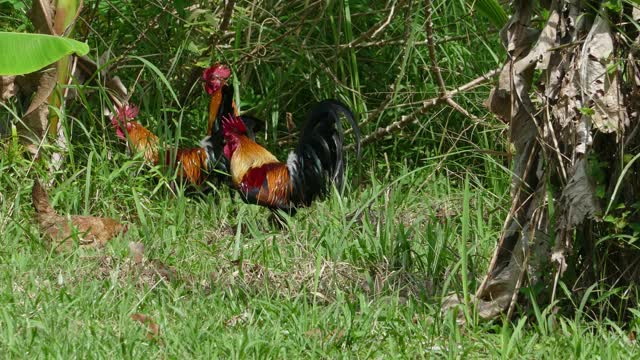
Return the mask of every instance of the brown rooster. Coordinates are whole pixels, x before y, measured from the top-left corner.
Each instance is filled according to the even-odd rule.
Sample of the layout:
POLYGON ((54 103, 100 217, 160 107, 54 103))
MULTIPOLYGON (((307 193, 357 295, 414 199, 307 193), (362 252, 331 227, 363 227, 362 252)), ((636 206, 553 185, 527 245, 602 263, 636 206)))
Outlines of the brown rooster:
POLYGON ((343 147, 344 137, 340 119, 340 112, 347 118, 354 130, 358 157, 360 146, 360 133, 351 111, 343 104, 334 100, 325 100, 316 105, 309 114, 297 148, 290 153, 286 163, 278 161, 276 157, 263 147, 247 137, 247 128, 240 117, 224 117, 223 122, 223 134, 225 139, 224 154, 230 162, 230 170, 233 184, 239 190, 245 202, 294 213, 296 208, 309 205, 317 198, 325 197, 334 183, 338 189, 342 189, 344 174, 344 164, 343 147))
MULTIPOLYGON (((112 123, 116 128, 116 135, 121 139, 126 141, 131 151, 143 153, 144 160, 152 165, 156 165, 160 163, 159 147, 159 140, 157 136, 136 121, 134 121, 138 114, 138 108, 134 106, 126 105, 118 110, 112 118, 112 123)), ((166 149, 163 157, 165 166, 169 166, 173 168, 179 167, 178 175, 180 179, 186 179, 190 184, 199 185, 203 182, 205 178, 202 170, 206 170, 207 155, 205 149, 201 147, 183 149, 183 147, 176 150, 166 149), (175 157, 172 159, 173 153, 175 150, 175 157)))
POLYGON ((72 234, 77 233, 79 238, 81 239, 79 245, 85 247, 100 247, 105 245, 107 241, 121 233, 126 233, 127 227, 114 219, 101 217, 72 215, 72 216, 60 216, 52 207, 49 201, 48 196, 42 184, 36 179, 32 189, 32 197, 33 205, 36 211, 36 218, 40 229, 53 243, 55 249, 59 251, 72 249, 73 243, 72 234))

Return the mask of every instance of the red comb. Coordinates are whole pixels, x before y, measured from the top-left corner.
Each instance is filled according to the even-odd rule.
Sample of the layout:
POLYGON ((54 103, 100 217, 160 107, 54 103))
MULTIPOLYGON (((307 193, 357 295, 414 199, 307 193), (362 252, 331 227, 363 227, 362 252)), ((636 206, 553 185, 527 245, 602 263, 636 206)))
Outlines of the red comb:
POLYGON ((123 126, 128 129, 130 125, 129 120, 132 120, 136 118, 139 112, 138 106, 132 105, 127 104, 120 107, 116 108, 116 112, 112 115, 111 120, 112 125, 116 128, 116 136, 122 139, 126 139, 123 129, 123 126))
POLYGON ((210 67, 204 70, 202 77, 204 81, 209 81, 217 79, 224 80, 228 79, 231 75, 231 70, 225 65, 217 63, 210 67))
POLYGON ((233 115, 225 115, 222 119, 223 133, 226 134, 234 132, 241 134, 246 134, 246 127, 244 123, 241 118, 233 115))
POLYGON ((128 120, 131 120, 136 118, 139 112, 138 106, 126 104, 116 109, 116 114, 114 114, 112 118, 112 123, 115 119, 121 122, 128 120))
POLYGON ((225 65, 219 64, 215 64, 203 72, 202 78, 205 83, 205 89, 207 93, 211 95, 220 89, 228 79, 231 75, 231 70, 225 65))

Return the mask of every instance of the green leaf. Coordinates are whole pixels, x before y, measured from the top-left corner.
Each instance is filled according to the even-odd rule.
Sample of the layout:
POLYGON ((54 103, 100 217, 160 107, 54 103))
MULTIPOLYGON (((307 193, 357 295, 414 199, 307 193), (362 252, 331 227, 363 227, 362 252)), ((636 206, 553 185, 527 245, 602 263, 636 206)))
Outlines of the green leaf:
POLYGON ((159 78, 161 81, 167 88, 178 106, 181 107, 178 99, 171 85, 168 80, 165 76, 154 64, 143 58, 138 56, 131 56, 131 57, 140 61, 146 66, 150 68, 159 78))
POLYGON ((183 17, 183 18, 187 16, 186 8, 187 4, 186 0, 173 0, 174 7, 176 10, 179 16, 183 17))
POLYGON ((498 28, 502 28, 508 21, 508 17, 504 9, 501 5, 497 0, 478 0, 474 2, 474 7, 486 16, 492 24, 498 28))
POLYGON ((85 43, 64 37, 38 34, 0 32, 0 48, 3 52, 0 56, 0 75, 19 75, 34 72, 43 68, 50 64, 54 63, 63 57, 70 54, 75 53, 79 55, 86 55, 89 51, 89 46, 85 43))
POLYGON ((617 13, 621 12, 623 8, 622 3, 620 0, 610 0, 602 3, 602 7, 610 10, 617 13))
POLYGON ((3 4, 7 3, 11 5, 12 6, 14 10, 20 10, 25 8, 26 6, 23 1, 19 0, 0 0, 0 6, 3 4))
POLYGON ((591 116, 593 116, 595 114, 595 110, 592 109, 588 107, 583 107, 578 110, 584 115, 591 116))

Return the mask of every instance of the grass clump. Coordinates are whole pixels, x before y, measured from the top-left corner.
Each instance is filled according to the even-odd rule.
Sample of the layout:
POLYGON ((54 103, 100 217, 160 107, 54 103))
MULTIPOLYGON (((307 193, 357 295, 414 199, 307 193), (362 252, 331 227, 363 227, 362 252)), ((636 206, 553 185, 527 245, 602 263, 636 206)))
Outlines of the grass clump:
MULTIPOLYGON (((70 139, 63 168, 50 174, 42 163, 29 160, 10 138, 0 149, 0 346, 6 357, 87 357, 171 357, 232 358, 259 357, 430 357, 617 358, 634 356, 637 320, 623 326, 586 316, 571 318, 555 314, 553 308, 522 310, 522 320, 477 323, 471 310, 468 325, 459 327, 454 313, 440 313, 440 302, 449 292, 472 295, 485 271, 509 206, 508 149, 503 124, 488 116, 482 105, 490 87, 486 85, 462 93, 455 99, 481 122, 441 105, 420 113, 412 122, 366 146, 359 164, 350 158, 347 189, 277 224, 266 209, 247 205, 221 187, 212 193, 190 197, 185 188, 171 189, 172 175, 144 165, 140 156, 127 155, 100 109, 108 101, 102 86, 79 86, 80 101, 69 102, 63 124, 70 139), (60 255, 47 248, 34 223, 29 194, 34 177, 54 181, 50 199, 60 214, 91 214, 118 218, 129 225, 129 231, 100 250, 79 249, 60 255)), ((220 61, 232 64, 239 108, 266 120, 258 140, 284 159, 290 133, 285 122, 287 111, 299 125, 311 103, 330 96, 345 102, 356 112, 365 135, 420 110, 423 100, 439 96, 424 44, 424 17, 419 5, 404 1, 376 4, 367 1, 289 2, 237 2, 227 32, 216 34, 223 11, 221 4, 198 4, 190 8, 177 1, 165 6, 150 1, 126 2, 116 0, 88 4, 76 36, 86 38, 97 57, 111 50, 113 68, 132 90, 132 101, 141 105, 141 122, 169 143, 193 146, 204 134, 208 99, 193 77, 197 65, 220 61), (387 19, 393 4, 395 14, 378 37, 361 37, 387 19)), ((495 29, 463 2, 434 1, 434 29, 443 76, 450 90, 498 67, 504 55, 495 29)), ((25 109, 13 98, 0 111, 0 128, 9 130, 18 120, 11 114, 25 109)), ((11 13, 24 17, 24 10, 16 6, 11 13)), ((18 25, 2 17, 9 27, 18 25)))

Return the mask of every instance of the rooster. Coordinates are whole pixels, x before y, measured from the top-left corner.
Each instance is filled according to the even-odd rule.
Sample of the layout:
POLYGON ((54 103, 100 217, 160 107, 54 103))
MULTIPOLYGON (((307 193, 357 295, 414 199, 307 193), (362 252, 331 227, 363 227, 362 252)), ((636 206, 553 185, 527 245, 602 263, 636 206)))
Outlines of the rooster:
POLYGON ((286 163, 281 162, 266 149, 249 138, 245 124, 241 118, 236 116, 224 116, 222 125, 225 142, 223 151, 230 164, 230 171, 234 187, 238 189, 245 202, 259 205, 275 210, 282 210, 293 215, 298 207, 308 206, 317 198, 325 198, 334 183, 338 189, 342 189, 344 178, 344 162, 343 147, 344 137, 340 117, 341 112, 353 127, 356 140, 357 157, 360 151, 360 131, 349 108, 336 100, 324 100, 315 106, 309 114, 296 149, 290 153, 286 163))
POLYGON ((121 107, 116 109, 116 113, 112 116, 111 121, 116 130, 116 136, 121 139, 127 141, 131 151, 143 153, 143 157, 145 161, 151 164, 157 164, 159 160, 158 151, 159 140, 158 137, 139 123, 133 120, 138 116, 139 110, 136 106, 127 104, 121 107))
MULTIPOLYGON (((217 169, 218 177, 224 177, 219 173, 227 171, 226 160, 222 157, 223 137, 219 119, 224 115, 229 114, 237 115, 237 109, 233 100, 233 89, 226 83, 231 74, 229 68, 223 65, 217 64, 204 71, 203 76, 206 91, 211 97, 207 132, 207 136, 201 143, 200 147, 191 148, 167 149, 164 155, 165 165, 174 168, 178 168, 178 176, 193 185, 201 185, 208 177, 209 173, 217 169), (175 151, 175 158, 171 153, 175 151)), ((138 107, 126 105, 117 110, 111 121, 116 130, 116 135, 121 139, 127 141, 129 148, 135 152, 142 152, 146 162, 156 166, 160 161, 158 137, 139 123, 133 120, 138 116, 138 107)))
POLYGON ((231 75, 230 69, 224 65, 220 64, 215 64, 203 72, 202 78, 205 90, 211 97, 209 107, 207 136, 222 135, 220 123, 215 119, 220 119, 222 115, 229 113, 238 114, 237 108, 233 98, 233 92, 231 87, 226 83, 231 75))
POLYGON ((73 233, 77 232, 81 239, 80 246, 87 247, 94 247, 103 246, 112 238, 122 233, 126 233, 127 227, 116 220, 110 218, 74 215, 68 217, 59 215, 52 207, 49 201, 46 191, 40 182, 36 180, 32 189, 32 197, 33 205, 36 211, 36 217, 40 230, 50 239, 54 242, 56 250, 66 250, 71 249, 73 243, 72 238, 73 233))
MULTIPOLYGON (((206 151, 208 158, 208 163, 211 168, 217 170, 218 177, 225 173, 229 172, 228 160, 224 157, 223 152, 224 137, 221 122, 222 118, 229 115, 238 116, 238 110, 233 98, 234 98, 233 87, 225 82, 221 82, 221 79, 227 79, 230 75, 230 71, 225 67, 217 64, 203 71, 203 80, 205 83, 205 89, 211 97, 209 108, 209 117, 207 131, 207 136, 201 141, 201 145, 206 151)), ((247 136, 253 140, 255 137, 254 129, 259 122, 256 118, 244 115, 242 119, 247 130, 247 136)))
MULTIPOLYGON (((134 152, 141 152, 145 161, 153 165, 157 165, 160 163, 159 144, 159 140, 157 136, 136 121, 134 121, 138 114, 138 108, 134 106, 126 105, 116 110, 118 111, 112 118, 112 123, 116 128, 116 136, 123 140, 127 141, 129 148, 134 152)), ((178 168, 178 175, 181 179, 185 179, 191 184, 196 185, 200 185, 206 177, 206 168, 207 157, 205 149, 201 147, 181 149, 176 150, 166 149, 163 158, 165 162, 164 165, 174 168, 178 168), (172 151, 175 151, 175 157, 172 159, 172 151)))

